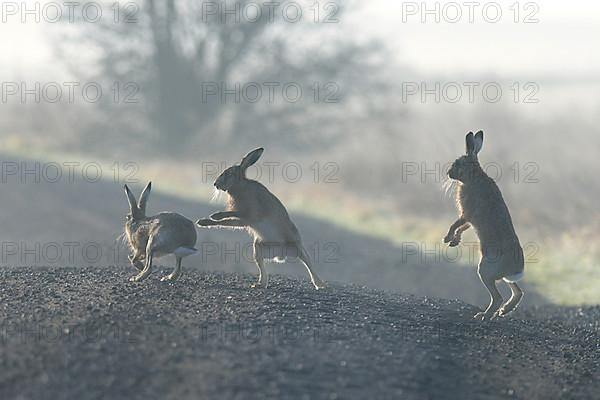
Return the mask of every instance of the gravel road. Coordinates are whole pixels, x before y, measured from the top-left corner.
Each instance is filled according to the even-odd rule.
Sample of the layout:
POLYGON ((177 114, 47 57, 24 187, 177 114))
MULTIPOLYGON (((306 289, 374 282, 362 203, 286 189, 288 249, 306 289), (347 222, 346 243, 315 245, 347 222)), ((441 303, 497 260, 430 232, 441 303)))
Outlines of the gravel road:
POLYGON ((409 296, 332 283, 325 290, 315 291, 306 279, 298 280, 273 275, 269 289, 250 289, 254 275, 207 272, 189 268, 177 283, 159 282, 159 276, 169 271, 159 269, 145 283, 126 282, 133 271, 115 267, 91 268, 34 268, 2 268, 0 274, 0 399, 348 399, 451 399, 555 399, 591 399, 600 396, 600 306, 580 309, 549 306, 522 308, 510 317, 484 324, 471 319, 477 308, 462 302, 409 296))

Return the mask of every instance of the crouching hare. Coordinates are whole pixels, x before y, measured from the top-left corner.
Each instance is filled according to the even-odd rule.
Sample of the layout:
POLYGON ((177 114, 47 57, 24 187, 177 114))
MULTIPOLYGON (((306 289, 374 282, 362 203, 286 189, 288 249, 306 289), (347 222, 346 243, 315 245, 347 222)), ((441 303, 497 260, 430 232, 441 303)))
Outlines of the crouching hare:
POLYGON ((151 181, 143 191, 138 202, 126 184, 124 188, 129 202, 130 211, 126 218, 125 230, 128 241, 133 254, 129 256, 130 263, 139 271, 138 275, 131 277, 129 281, 140 281, 151 275, 153 259, 173 253, 176 257, 176 267, 172 273, 162 278, 161 281, 175 280, 181 275, 181 263, 183 258, 197 252, 195 246, 197 238, 195 227, 193 222, 179 214, 170 212, 162 212, 154 216, 146 217, 146 205, 151 189, 151 181))
POLYGON ((475 315, 474 319, 487 320, 505 316, 517 307, 523 296, 523 292, 516 282, 524 277, 524 261, 523 252, 514 228, 510 214, 500 191, 494 180, 488 177, 480 165, 477 156, 482 147, 484 135, 482 130, 475 135, 471 132, 466 137, 466 155, 455 160, 448 172, 449 178, 459 183, 456 198, 459 214, 458 220, 452 224, 443 242, 453 247, 460 243, 462 233, 472 226, 479 237, 481 257, 478 269, 479 277, 491 296, 491 301, 486 310, 475 315), (504 303, 501 295, 496 286, 496 281, 502 279, 507 283, 512 293, 510 299, 504 303))
POLYGON ((213 183, 216 188, 228 194, 228 204, 225 211, 214 213, 207 219, 198 219, 197 224, 202 227, 212 227, 240 229, 248 230, 253 239, 253 257, 258 269, 258 282, 251 286, 267 288, 268 284, 268 274, 264 267, 264 260, 271 260, 282 263, 287 258, 297 257, 304 263, 315 289, 323 288, 324 284, 312 269, 310 259, 302 244, 300 235, 295 225, 291 220, 285 207, 267 188, 257 181, 248 179, 246 175, 247 168, 256 163, 265 149, 259 147, 246 155, 239 164, 226 169, 213 183))

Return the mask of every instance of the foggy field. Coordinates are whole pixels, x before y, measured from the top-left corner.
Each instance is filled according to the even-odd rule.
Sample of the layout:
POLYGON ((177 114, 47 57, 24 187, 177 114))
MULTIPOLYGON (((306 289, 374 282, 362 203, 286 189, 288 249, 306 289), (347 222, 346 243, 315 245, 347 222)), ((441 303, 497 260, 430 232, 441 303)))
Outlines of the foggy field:
MULTIPOLYGON (((421 181, 421 165, 414 162, 399 165, 398 178, 391 178, 390 184, 398 186, 399 195, 362 195, 356 191, 362 183, 346 183, 344 163, 335 161, 335 169, 324 169, 330 158, 284 160, 268 156, 260 168, 250 171, 272 187, 294 214, 303 215, 310 221, 301 230, 309 241, 321 247, 332 244, 329 253, 334 256, 324 266, 326 271, 335 270, 330 276, 332 280, 364 284, 375 288, 399 289, 413 293, 485 302, 486 296, 475 273, 477 237, 471 232, 466 232, 462 253, 453 252, 441 243, 441 238, 455 213, 452 193, 442 189, 443 175, 436 173, 421 181), (299 165, 303 178, 293 183, 283 170, 291 163, 299 165), (325 234, 319 227, 311 234, 316 222, 331 226, 331 233, 325 234), (380 261, 376 267, 367 262, 373 255, 380 261), (319 179, 315 181, 314 164, 319 164, 319 179), (473 291, 464 290, 464 282, 473 285, 473 291), (361 279, 351 276, 360 270, 361 279), (433 254, 418 254, 429 250, 433 254)), ((213 169, 234 161, 194 160, 155 160, 134 162, 136 166, 145 165, 144 171, 125 170, 124 166, 131 158, 117 158, 110 162, 94 157, 43 154, 32 151, 30 155, 47 158, 21 158, 23 152, 14 150, 3 157, 5 168, 17 164, 17 173, 7 176, 5 186, 22 214, 15 213, 15 208, 4 210, 4 225, 16 227, 9 233, 5 232, 6 239, 18 239, 26 243, 45 243, 53 238, 62 241, 75 240, 90 228, 73 223, 52 231, 58 234, 41 236, 36 228, 23 235, 19 215, 45 211, 68 218, 73 211, 68 208, 57 214, 49 204, 37 205, 29 212, 23 199, 51 191, 51 196, 79 199, 77 216, 86 214, 86 209, 100 193, 111 199, 109 212, 100 219, 104 226, 87 239, 110 247, 122 232, 121 222, 126 208, 123 204, 121 187, 113 181, 117 173, 120 179, 153 180, 159 190, 169 194, 171 199, 150 208, 156 212, 177 208, 194 220, 223 207, 223 199, 212 200, 211 178, 215 176, 213 169), (43 180, 41 168, 58 163, 66 176, 58 182, 42 182, 35 186, 21 184, 21 174, 28 169, 40 168, 39 177, 43 180), (98 162, 105 178, 96 183, 84 180, 83 167, 98 162), (73 163, 74 183, 69 183, 65 163, 73 163), (184 199, 188 202, 182 207, 175 197, 184 199), (120 166, 118 172, 113 169, 116 161, 120 166)), ((544 174, 533 169, 520 174, 534 173, 538 183, 512 182, 514 170, 508 170, 509 177, 499 180, 509 204, 526 204, 518 200, 530 197, 525 207, 511 207, 516 228, 526 249, 527 285, 536 294, 532 304, 543 302, 573 305, 600 303, 600 277, 595 271, 600 250, 594 238, 598 230, 597 219, 578 215, 591 209, 582 206, 594 202, 590 191, 588 201, 582 194, 573 205, 566 199, 572 192, 568 190, 555 191, 548 203, 542 203, 544 174), (559 214, 553 213, 559 203, 574 209, 559 214)), ((231 243, 247 244, 251 241, 241 234, 211 231, 208 236, 217 235, 219 247, 231 243)), ((225 256, 226 268, 232 263, 254 272, 251 260, 225 256)), ((8 256, 4 265, 20 265, 21 249, 17 254, 8 256)), ((192 257, 193 265, 207 265, 208 258, 192 257)), ((211 268, 223 269, 217 264, 220 254, 212 260, 211 268)), ((376 180, 365 177, 365 186, 374 184, 376 180)), ((64 258, 50 264, 59 267, 64 258)), ((125 247, 119 260, 125 262, 125 247)), ((276 264, 275 269, 287 267, 276 264)), ((295 173, 295 166, 287 172, 295 173)), ((349 178, 356 179, 358 172, 349 178)))
MULTIPOLYGON (((35 185, 7 184, 5 195, 16 205, 10 210, 0 210, 0 216, 5 228, 0 237, 4 244, 3 265, 9 267, 30 266, 63 267, 109 267, 118 270, 134 273, 126 258, 130 251, 118 238, 122 235, 124 216, 127 207, 123 203, 123 191, 119 184, 105 182, 72 184, 67 181, 59 183, 42 183, 35 185), (36 225, 23 225, 20 220, 22 214, 53 229, 41 229, 36 225), (89 208, 98 197, 103 199, 101 207, 89 208), (83 218, 92 222, 89 226, 78 222, 83 218), (102 249, 99 255, 95 248, 102 249)), ((430 296, 461 299, 475 303, 485 303, 487 296, 473 270, 447 262, 428 264, 411 247, 403 252, 392 242, 375 238, 311 216, 294 215, 313 257, 318 273, 327 281, 353 283, 378 288, 430 296)), ((198 254, 185 259, 184 267, 191 270, 205 270, 256 273, 256 268, 247 252, 251 241, 246 233, 221 230, 198 230, 198 254)), ((149 206, 153 213, 165 210, 176 209, 189 218, 195 220, 218 209, 220 205, 180 199, 158 192, 154 194, 149 206)), ((305 268, 298 263, 268 264, 269 272, 295 275, 306 279, 305 268)), ((546 301, 533 291, 524 304, 540 304, 546 301)), ((159 259, 159 264, 171 267, 175 264, 171 256, 159 259)), ((154 182, 156 189, 160 188, 160 180, 154 182)))
POLYGON ((40 2, 3 2, 0 8, 0 339, 0 399, 363 399, 586 399, 598 397, 600 369, 600 179, 600 55, 596 38, 600 36, 600 5, 590 2, 481 2, 358 0, 268 2, 171 0, 40 2), (272 283, 265 289, 259 273, 268 241, 284 247, 302 245, 307 266, 293 255, 286 263, 264 262, 272 283), (525 294, 517 309, 503 318, 481 321, 518 303, 521 286, 525 294), (312 289, 309 264, 327 284, 321 291, 312 289), (175 267, 183 256, 180 280, 161 282, 175 267), (492 260, 489 244, 498 245, 501 261, 492 260), (156 213, 174 212, 171 226, 156 213), (97 338, 82 334, 81 328, 101 331, 97 338))

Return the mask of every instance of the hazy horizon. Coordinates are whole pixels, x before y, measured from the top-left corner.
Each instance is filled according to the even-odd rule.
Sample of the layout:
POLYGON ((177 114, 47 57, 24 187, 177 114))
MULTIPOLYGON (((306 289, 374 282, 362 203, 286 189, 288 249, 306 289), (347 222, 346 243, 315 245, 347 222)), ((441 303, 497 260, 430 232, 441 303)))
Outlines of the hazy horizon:
MULTIPOLYGON (((466 74, 477 76, 493 74, 503 77, 534 75, 550 78, 565 78, 575 80, 585 77, 600 77, 600 56, 595 38, 600 37, 600 3, 589 2, 580 0, 566 4, 557 0, 545 1, 539 5, 539 10, 535 15, 539 23, 516 23, 512 21, 513 11, 508 10, 509 4, 502 4, 504 13, 499 23, 486 23, 475 7, 475 23, 469 23, 467 19, 467 8, 461 8, 465 14, 458 23, 445 22, 435 23, 432 16, 428 16, 427 23, 421 23, 420 14, 406 16, 407 22, 402 23, 402 4, 411 2, 394 3, 384 0, 375 0, 361 5, 342 17, 337 25, 342 29, 350 28, 361 37, 379 39, 389 49, 387 63, 398 68, 407 67, 427 76, 466 74)), ((64 78, 65 71, 57 65, 51 43, 61 25, 43 21, 36 23, 29 18, 28 23, 22 24, 17 16, 5 16, 8 22, 0 24, 0 45, 3 49, 4 59, 10 59, 12 63, 2 63, 0 70, 5 79, 15 79, 26 76, 38 76, 64 78)), ((450 1, 440 1, 440 10, 450 1)), ((433 7, 435 2, 427 1, 428 7, 433 7)), ((530 10, 521 12, 522 19, 530 10)), ((40 5, 51 1, 41 0, 40 5)))

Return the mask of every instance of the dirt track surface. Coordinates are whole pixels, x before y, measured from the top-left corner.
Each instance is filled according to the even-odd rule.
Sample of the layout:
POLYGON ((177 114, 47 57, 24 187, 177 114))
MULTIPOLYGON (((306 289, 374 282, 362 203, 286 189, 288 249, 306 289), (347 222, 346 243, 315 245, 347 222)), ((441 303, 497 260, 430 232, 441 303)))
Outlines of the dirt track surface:
POLYGON ((224 274, 187 270, 177 283, 160 283, 158 278, 168 270, 157 271, 143 283, 126 282, 133 271, 117 268, 73 269, 7 268, 0 270, 0 399, 219 399, 286 398, 295 399, 400 398, 404 399, 597 398, 600 393, 600 337, 599 332, 600 308, 571 309, 546 306, 518 311, 511 317, 489 323, 477 323, 470 318, 478 309, 462 302, 405 296, 357 287, 332 284, 325 290, 315 291, 308 282, 273 276, 268 290, 248 288, 256 277, 243 274, 224 274))

